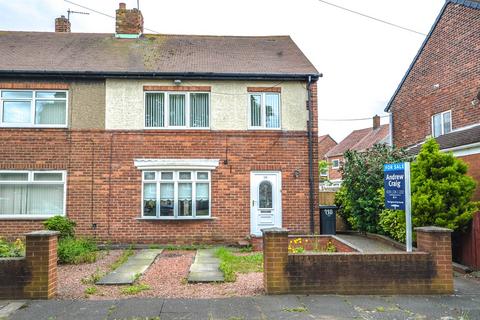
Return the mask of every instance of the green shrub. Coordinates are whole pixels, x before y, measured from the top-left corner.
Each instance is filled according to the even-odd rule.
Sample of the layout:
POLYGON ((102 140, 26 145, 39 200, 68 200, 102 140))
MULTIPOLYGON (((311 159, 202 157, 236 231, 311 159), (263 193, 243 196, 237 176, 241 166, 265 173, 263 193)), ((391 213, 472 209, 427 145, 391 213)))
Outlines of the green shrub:
POLYGON ((336 203, 340 208, 341 214, 348 222, 353 229, 365 232, 381 233, 382 229, 379 226, 379 214, 384 208, 384 201, 380 192, 383 188, 383 165, 386 163, 392 163, 406 161, 408 158, 404 151, 399 149, 393 149, 384 145, 375 145, 375 146, 361 153, 354 151, 348 151, 344 153, 345 162, 341 169, 343 180, 341 189, 336 195, 336 203))
POLYGON ((405 212, 400 210, 394 210, 384 209, 380 214, 380 218, 379 223, 381 227, 385 234, 394 239, 400 242, 405 242, 406 238, 406 229, 405 212))
POLYGON ((452 153, 440 152, 438 143, 432 138, 425 142, 415 162, 413 162, 411 167, 412 183, 412 206, 413 218, 413 227, 432 225, 449 228, 456 231, 460 231, 464 229, 472 218, 473 213, 478 209, 478 203, 470 202, 476 186, 474 179, 466 175, 468 166, 461 159, 454 157, 452 153))
POLYGON ((63 239, 66 238, 73 238, 75 234, 75 229, 76 224, 74 221, 62 216, 55 216, 50 218, 44 222, 44 226, 47 230, 58 231, 60 232, 59 238, 63 239))
POLYGON ((64 238, 59 241, 58 246, 58 258, 60 263, 70 264, 89 263, 95 262, 97 257, 97 251, 98 249, 94 241, 90 239, 84 239, 64 238))
POLYGON ((17 239, 13 242, 8 242, 4 239, 0 239, 0 257, 4 258, 15 257, 20 257, 25 255, 25 246, 23 242, 19 239, 17 239))

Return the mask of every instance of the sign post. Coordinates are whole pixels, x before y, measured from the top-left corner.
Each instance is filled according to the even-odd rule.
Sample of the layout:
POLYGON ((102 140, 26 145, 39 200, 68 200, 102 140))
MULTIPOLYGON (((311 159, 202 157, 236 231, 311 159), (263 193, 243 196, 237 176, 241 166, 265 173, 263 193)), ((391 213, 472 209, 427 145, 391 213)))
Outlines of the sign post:
POLYGON ((410 170, 410 162, 401 162, 403 163, 384 164, 384 178, 385 200, 385 206, 387 209, 398 210, 404 210, 406 215, 406 244, 407 252, 412 252, 412 231, 411 208, 410 170))

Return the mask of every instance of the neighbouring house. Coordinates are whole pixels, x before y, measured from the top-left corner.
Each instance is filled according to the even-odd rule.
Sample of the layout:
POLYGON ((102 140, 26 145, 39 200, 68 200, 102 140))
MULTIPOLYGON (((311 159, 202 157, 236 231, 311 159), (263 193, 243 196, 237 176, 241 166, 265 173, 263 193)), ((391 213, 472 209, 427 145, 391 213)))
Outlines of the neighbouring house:
POLYGON ((312 231, 318 200, 318 165, 317 82, 320 74, 288 35, 256 37, 143 34, 143 14, 137 9, 128 9, 122 2, 116 12, 116 34, 70 33, 70 22, 64 17, 56 18, 55 32, 0 32, 0 221, 0 236, 16 236, 41 227, 43 220, 54 215, 65 215, 77 222, 77 234, 117 243, 203 243, 239 241, 250 235, 261 235, 261 228, 284 227, 303 233, 312 231))
MULTIPOLYGON (((319 136, 318 141, 318 157, 320 160, 324 160, 325 154, 331 149, 338 144, 337 143, 328 133, 327 135, 325 135, 319 136)), ((322 180, 324 179, 328 179, 328 167, 323 170, 320 169, 319 175, 320 173, 320 184, 322 184, 322 180)))
MULTIPOLYGON (((469 165, 468 173, 479 182, 474 196, 475 200, 480 200, 480 30, 480 1, 447 0, 432 28, 387 106, 386 111, 390 111, 393 135, 393 144, 398 147, 403 147, 413 154, 417 154, 427 137, 434 137, 443 151, 449 151, 461 158, 469 165)), ((458 261, 480 269, 480 218, 477 213, 470 230, 456 245, 454 252, 455 257, 458 261)))
POLYGON ((328 176, 329 184, 336 186, 341 185, 342 179, 342 175, 340 169, 344 161, 344 153, 348 150, 354 150, 360 152, 367 150, 377 144, 385 144, 390 145, 390 141, 389 124, 380 125, 380 117, 377 115, 373 117, 373 123, 372 127, 352 131, 349 135, 326 153, 324 158, 329 164, 328 176))

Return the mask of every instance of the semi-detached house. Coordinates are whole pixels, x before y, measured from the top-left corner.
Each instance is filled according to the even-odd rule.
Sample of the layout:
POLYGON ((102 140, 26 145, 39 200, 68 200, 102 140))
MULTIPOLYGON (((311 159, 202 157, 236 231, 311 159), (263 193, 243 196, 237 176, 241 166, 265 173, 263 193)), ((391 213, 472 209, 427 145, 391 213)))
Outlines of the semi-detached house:
POLYGON ((77 234, 114 242, 161 243, 231 242, 253 235, 261 235, 261 229, 276 225, 307 233, 313 226, 313 211, 317 204, 318 163, 316 82, 320 75, 289 36, 244 37, 144 34, 142 12, 121 5, 116 12, 116 34, 70 33, 70 21, 62 17, 56 19, 56 32, 0 32, 0 213, 0 236, 14 236, 40 228, 43 220, 54 215, 65 215, 77 222, 77 234))

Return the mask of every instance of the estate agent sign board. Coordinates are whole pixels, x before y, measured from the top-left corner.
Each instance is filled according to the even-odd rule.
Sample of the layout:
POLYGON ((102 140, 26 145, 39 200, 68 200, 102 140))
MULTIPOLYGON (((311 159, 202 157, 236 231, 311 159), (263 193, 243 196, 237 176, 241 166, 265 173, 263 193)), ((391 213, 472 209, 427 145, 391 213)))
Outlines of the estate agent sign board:
POLYGON ((385 206, 387 209, 398 210, 404 210, 406 215, 406 242, 407 252, 412 252, 412 235, 411 212, 410 174, 410 162, 401 162, 403 163, 384 164, 384 179, 385 201, 385 206))

